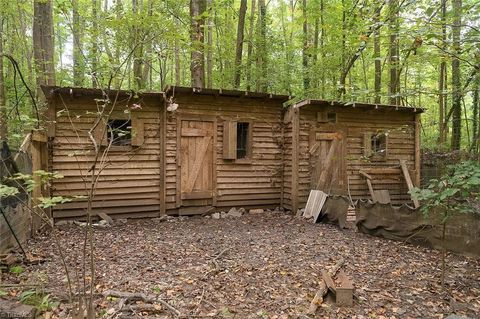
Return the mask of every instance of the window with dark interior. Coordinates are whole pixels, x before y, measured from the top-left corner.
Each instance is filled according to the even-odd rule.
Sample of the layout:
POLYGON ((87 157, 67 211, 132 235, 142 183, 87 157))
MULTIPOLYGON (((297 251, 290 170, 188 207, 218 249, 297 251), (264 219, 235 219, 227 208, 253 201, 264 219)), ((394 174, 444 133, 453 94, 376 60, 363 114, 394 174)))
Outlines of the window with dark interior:
POLYGON ((384 156, 386 155, 387 145, 387 135, 384 133, 380 133, 382 134, 378 134, 372 135, 371 140, 371 146, 372 154, 375 155, 380 155, 384 156))
POLYGON ((249 127, 249 123, 247 122, 238 122, 237 125, 237 149, 236 151, 237 155, 237 159, 242 159, 247 158, 248 138, 249 127))
POLYGON ((130 120, 120 120, 116 119, 108 121, 108 143, 114 146, 127 146, 131 145, 132 137, 132 129, 130 120))

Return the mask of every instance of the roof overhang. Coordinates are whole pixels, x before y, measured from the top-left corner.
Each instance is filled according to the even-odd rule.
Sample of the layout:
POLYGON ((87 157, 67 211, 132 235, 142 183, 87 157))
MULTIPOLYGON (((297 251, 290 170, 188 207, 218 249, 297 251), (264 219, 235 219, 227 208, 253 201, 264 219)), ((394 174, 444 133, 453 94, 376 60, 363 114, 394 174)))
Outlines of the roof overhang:
POLYGON ((291 99, 292 97, 288 95, 283 95, 267 93, 251 92, 247 91, 235 90, 218 89, 202 88, 189 87, 173 86, 168 86, 163 90, 167 96, 173 96, 178 93, 185 94, 201 95, 222 96, 235 97, 252 98, 265 99, 276 100, 283 103, 291 99))
POLYGON ((165 93, 161 92, 138 92, 131 90, 126 90, 104 89, 94 88, 72 87, 46 86, 42 85, 41 88, 44 94, 47 98, 51 98, 56 94, 61 94, 68 95, 72 97, 91 96, 97 96, 101 97, 106 95, 111 98, 116 96, 121 97, 127 97, 129 96, 133 98, 152 97, 163 97, 165 93))
POLYGON ((326 106, 330 106, 350 108, 358 108, 368 110, 377 110, 394 111, 407 112, 418 113, 422 113, 426 110, 424 108, 393 105, 381 104, 370 103, 356 102, 345 102, 329 100, 307 99, 301 101, 294 104, 293 107, 298 108, 304 107, 310 105, 326 106))

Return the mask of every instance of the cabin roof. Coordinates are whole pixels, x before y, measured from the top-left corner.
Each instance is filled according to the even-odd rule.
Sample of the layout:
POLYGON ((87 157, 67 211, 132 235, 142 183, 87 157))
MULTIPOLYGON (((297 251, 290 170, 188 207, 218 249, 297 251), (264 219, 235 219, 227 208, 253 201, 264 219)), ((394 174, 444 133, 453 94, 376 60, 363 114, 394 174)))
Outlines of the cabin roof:
POLYGON ((291 99, 292 97, 288 95, 284 95, 267 93, 254 92, 237 90, 225 89, 194 88, 194 87, 168 86, 163 90, 167 96, 175 95, 177 93, 188 94, 205 95, 222 96, 237 97, 252 98, 267 99, 276 100, 281 102, 285 102, 291 99))
POLYGON ((41 88, 47 98, 52 96, 57 93, 72 95, 73 97, 88 96, 102 96, 104 91, 109 96, 114 96, 118 94, 120 96, 127 96, 150 97, 163 97, 165 92, 136 92, 132 90, 115 90, 117 89, 104 90, 97 88, 71 87, 47 86, 42 85, 41 88))
POLYGON ((373 109, 387 110, 391 110, 405 112, 422 113, 426 110, 424 108, 393 105, 381 104, 370 103, 358 102, 347 102, 328 100, 310 99, 306 99, 301 101, 294 104, 294 107, 299 108, 309 105, 328 106, 338 106, 343 107, 368 109, 375 110, 373 109))

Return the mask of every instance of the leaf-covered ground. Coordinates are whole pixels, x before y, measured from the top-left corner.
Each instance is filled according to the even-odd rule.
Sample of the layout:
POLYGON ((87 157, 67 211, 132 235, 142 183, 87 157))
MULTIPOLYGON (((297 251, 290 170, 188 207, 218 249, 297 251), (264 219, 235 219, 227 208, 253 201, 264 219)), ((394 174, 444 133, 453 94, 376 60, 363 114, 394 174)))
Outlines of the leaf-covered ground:
MULTIPOLYGON (((113 318, 117 316, 118 299, 100 296, 107 289, 155 294, 175 307, 187 318, 199 317, 232 318, 296 318, 305 313, 319 285, 321 270, 333 266, 342 256, 346 261, 344 269, 354 282, 357 297, 352 308, 337 308, 333 303, 323 304, 318 310, 316 318, 443 318, 452 313, 476 318, 480 317, 480 259, 449 254, 447 260, 448 266, 445 292, 440 287, 440 264, 438 251, 373 237, 347 230, 342 231, 333 225, 316 224, 282 213, 266 213, 254 215, 245 215, 239 218, 211 219, 199 217, 165 221, 137 220, 107 228, 95 229, 96 250, 95 255, 97 277, 95 291, 99 293, 97 300, 97 313, 113 318)), ((45 280, 47 289, 57 296, 64 296, 66 292, 66 280, 60 259, 51 237, 40 237, 31 242, 29 249, 33 252, 47 257, 48 261, 41 264, 26 266, 24 273, 7 275, 4 282, 34 281, 45 280)), ((77 226, 60 226, 59 240, 64 248, 73 281, 77 282, 76 271, 81 268, 84 228, 77 226)), ((63 317, 69 308, 62 304, 55 315, 63 317)), ((172 318, 167 310, 156 314, 156 318, 172 318)))

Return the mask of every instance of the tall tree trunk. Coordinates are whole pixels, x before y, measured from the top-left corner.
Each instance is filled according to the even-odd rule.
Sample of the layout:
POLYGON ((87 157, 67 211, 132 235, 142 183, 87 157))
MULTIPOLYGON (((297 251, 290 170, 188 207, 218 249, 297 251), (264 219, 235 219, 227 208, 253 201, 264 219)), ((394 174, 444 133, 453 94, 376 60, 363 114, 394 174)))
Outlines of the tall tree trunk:
POLYGON ((82 54, 82 30, 83 30, 79 12, 78 0, 72 0, 72 11, 73 17, 72 21, 73 45, 73 85, 79 87, 83 86, 84 68, 84 60, 82 54))
POLYGON ((260 74, 257 78, 257 91, 266 92, 268 87, 267 78, 267 62, 266 39, 266 5, 265 0, 258 0, 259 10, 258 28, 257 47, 257 72, 260 74))
MULTIPOLYGON (((447 84, 446 77, 447 67, 446 62, 444 57, 441 58, 439 77, 439 84, 438 88, 439 92, 439 136, 438 143, 439 141, 439 146, 443 148, 446 144, 445 119, 444 117, 446 108, 446 97, 445 93, 447 88, 447 84)), ((447 50, 447 43, 446 20, 446 6, 447 0, 441 0, 441 13, 442 35, 442 44, 443 50, 447 50)))
MULTIPOLYGON (((180 86, 181 82, 181 72, 180 55, 180 51, 179 44, 178 35, 176 35, 174 41, 174 54, 175 74, 175 84, 176 86, 180 86)), ((178 19, 174 17, 175 21, 175 26, 179 27, 178 19)))
POLYGON ((141 18, 142 12, 142 0, 132 0, 132 11, 134 18, 134 25, 132 29, 133 41, 132 46, 133 44, 133 73, 135 84, 135 89, 140 90, 144 89, 144 78, 143 69, 144 65, 143 46, 142 31, 140 25, 141 18))
POLYGON ((452 106, 453 110, 452 117, 452 139, 451 146, 452 150, 459 150, 461 142, 461 110, 462 90, 461 86, 460 63, 458 57, 461 53, 460 39, 462 11, 462 0, 452 0, 453 14, 452 37, 453 46, 452 69, 452 106))
MULTIPOLYGON (((115 72, 113 81, 113 85, 115 89, 120 89, 121 87, 122 78, 119 73, 120 73, 118 69, 121 63, 120 64, 121 48, 121 35, 119 29, 115 30, 115 47, 114 60, 115 68, 114 72, 115 72)), ((121 0, 116 0, 115 5, 115 12, 116 20, 118 21, 121 19, 123 10, 123 5, 121 0)))
POLYGON ((235 61, 234 84, 235 89, 240 87, 241 75, 242 56, 243 52, 244 34, 245 24, 245 20, 247 8, 247 0, 241 0, 240 5, 238 22, 237 29, 236 50, 235 61))
POLYGON ((34 56, 36 68, 37 96, 42 96, 40 93, 40 85, 55 85, 54 45, 53 24, 53 19, 52 4, 51 0, 34 0, 33 32, 34 56))
MULTIPOLYGON (((143 61, 143 67, 142 80, 143 88, 147 88, 147 83, 149 83, 149 89, 152 90, 152 84, 149 80, 150 76, 151 76, 153 59, 152 55, 153 51, 153 40, 145 43, 145 51, 143 61)), ((153 0, 148 0, 147 5, 147 16, 150 21, 153 15, 153 0)), ((145 41, 145 33, 142 37, 142 41, 145 41)))
POLYGON ((4 60, 3 53, 3 28, 4 18, 0 16, 0 141, 8 141, 8 125, 6 105, 6 101, 4 83, 4 71, 3 58, 4 60))
MULTIPOLYGON (((382 77, 381 60, 381 53, 380 32, 380 28, 375 28, 374 35, 374 59, 375 71, 374 86, 375 96, 374 103, 381 103, 381 81, 382 77)), ((380 21, 380 14, 374 14, 374 23, 379 25, 380 21)))
POLYGON ((246 84, 246 90, 249 91, 251 90, 251 78, 253 59, 252 57, 253 53, 254 34, 255 16, 256 0, 252 0, 251 11, 250 9, 249 25, 249 29, 247 53, 247 61, 246 84))
POLYGON ((313 87, 318 87, 318 74, 317 76, 318 68, 318 64, 319 42, 319 36, 320 28, 319 23, 320 23, 318 15, 317 17, 316 15, 314 24, 313 45, 313 50, 312 63, 311 67, 313 71, 314 72, 309 74, 311 74, 312 82, 313 87))
POLYGON ((321 60, 321 64, 322 68, 321 73, 321 96, 323 100, 325 98, 326 88, 326 78, 325 65, 326 61, 325 42, 326 38, 325 17, 325 7, 324 0, 320 0, 320 15, 321 35, 320 42, 321 60))
POLYGON ((207 67, 206 65, 207 71, 206 70, 207 75, 207 86, 208 88, 212 88, 213 84, 213 29, 212 6, 212 0, 207 0, 208 12, 209 12, 208 16, 207 25, 207 57, 206 61, 207 67))
POLYGON ((308 28, 307 5, 307 0, 303 0, 302 2, 303 26, 302 24, 303 36, 302 58, 303 74, 303 84, 304 92, 308 91, 310 87, 309 68, 308 45, 309 47, 308 34, 308 28))
POLYGON ((99 59, 98 58, 98 0, 92 0, 91 4, 92 6, 92 23, 91 38, 90 61, 91 65, 92 83, 92 87, 98 87, 98 79, 97 75, 98 63, 99 59))
POLYGON ((203 88, 204 86, 205 71, 204 44, 204 27, 205 21, 204 14, 206 7, 206 0, 190 0, 191 35, 191 64, 190 68, 191 74, 191 81, 192 87, 203 88))
POLYGON ((473 99, 472 104, 473 112, 473 125, 472 142, 470 146, 470 152, 478 153, 480 144, 480 96, 479 98, 480 92, 480 75, 477 75, 474 86, 473 99))
POLYGON ((399 29, 398 28, 399 3, 398 0, 389 0, 389 22, 390 42, 389 53, 390 73, 389 96, 389 103, 393 105, 400 105, 399 88, 400 82, 398 78, 399 51, 398 36, 399 29))

